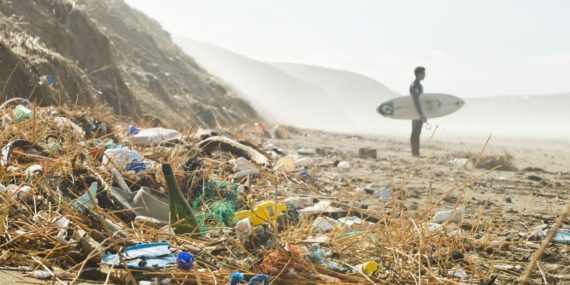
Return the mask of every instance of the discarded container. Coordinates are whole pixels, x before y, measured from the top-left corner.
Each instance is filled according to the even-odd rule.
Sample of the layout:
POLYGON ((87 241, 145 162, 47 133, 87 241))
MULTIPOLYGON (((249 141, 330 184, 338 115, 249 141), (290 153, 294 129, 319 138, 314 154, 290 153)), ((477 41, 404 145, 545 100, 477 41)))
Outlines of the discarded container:
POLYGON ((363 222, 364 221, 360 218, 355 216, 351 216, 349 217, 343 217, 338 219, 338 221, 347 226, 348 226, 349 230, 352 226, 353 225, 358 224, 362 224, 363 222))
POLYGON ((14 110, 15 118, 15 122, 21 122, 32 119, 33 115, 33 111, 29 109, 24 105, 20 104, 21 105, 17 105, 14 110))
POLYGON ((391 191, 388 187, 384 186, 379 186, 374 184, 370 184, 363 188, 363 192, 368 194, 372 194, 376 197, 387 201, 392 199, 392 195, 391 191))
POLYGON ((65 117, 55 117, 54 121, 56 125, 60 130, 63 129, 71 129, 76 133, 81 136, 85 136, 85 131, 79 126, 69 119, 65 117))
POLYGON ((235 272, 230 275, 230 280, 229 285, 236 285, 245 280, 245 276, 243 273, 239 272, 235 272))
POLYGON ((468 277, 468 275, 466 271, 462 269, 453 269, 449 271, 448 270, 448 274, 455 277, 462 279, 464 279, 468 277))
POLYGON ((303 155, 315 155, 317 154, 317 150, 314 148, 304 148, 297 150, 297 153, 303 155))
POLYGON ((127 130, 125 135, 128 136, 130 136, 138 134, 140 131, 141 130, 136 127, 132 125, 130 125, 127 130))
POLYGON ((311 207, 314 203, 314 199, 311 197, 290 197, 288 198, 287 198, 283 201, 287 204, 290 204, 296 207, 297 208, 311 207))
POLYGON ((34 278, 41 279, 49 279, 53 277, 53 274, 51 272, 43 270, 35 270, 32 275, 34 278))
POLYGON ((342 209, 331 206, 332 202, 327 200, 323 200, 325 201, 321 201, 314 205, 310 207, 309 207, 299 210, 299 213, 311 214, 316 213, 328 212, 329 213, 340 212, 344 211, 342 209))
POLYGON ((135 214, 139 216, 143 216, 156 219, 160 222, 169 222, 169 207, 169 199, 166 197, 162 197, 155 194, 151 188, 145 187, 141 187, 141 189, 132 192, 128 191, 129 189, 124 190, 116 187, 110 187, 109 190, 110 195, 125 209, 130 209, 135 214))
POLYGON ((369 261, 362 264, 360 264, 354 267, 354 268, 356 272, 360 272, 370 276, 371 275, 378 270, 378 263, 375 261, 369 261))
POLYGON ((281 158, 277 161, 275 169, 277 169, 289 172, 294 171, 296 167, 294 160, 290 157, 286 156, 288 157, 283 157, 281 158))
POLYGON ((177 261, 178 268, 185 270, 188 270, 192 268, 195 258, 192 254, 185 252, 181 251, 183 252, 179 252, 177 258, 176 263, 177 261))
POLYGON ((466 158, 455 158, 449 161, 449 168, 451 169, 466 168, 470 160, 466 158))
POLYGON ((267 275, 263 274, 258 274, 256 275, 250 279, 247 285, 269 285, 269 278, 267 275))
POLYGON ((97 182, 93 182, 88 189, 85 194, 84 194, 78 198, 73 200, 71 203, 74 208, 81 212, 92 209, 97 202, 96 196, 97 192, 97 187, 98 183, 97 182))
POLYGON ((15 199, 21 201, 26 201, 31 198, 33 191, 31 187, 26 185, 22 186, 18 186, 13 184, 6 186, 5 191, 6 191, 15 199))
POLYGON ((245 218, 248 218, 253 226, 257 226, 266 223, 275 223, 280 214, 287 210, 286 203, 276 203, 273 201, 266 201, 258 204, 251 210, 247 210, 236 212, 235 217, 237 220, 241 220, 245 218))
POLYGON ((462 208, 457 208, 454 210, 440 211, 435 214, 432 220, 435 223, 439 223, 439 224, 447 222, 452 223, 458 223, 462 221, 463 219, 464 213, 464 209, 462 208))
POLYGON ((303 158, 296 159, 294 162, 295 166, 298 167, 307 167, 312 165, 313 164, 313 160, 311 158, 305 157, 301 157, 303 158))
MULTIPOLYGON (((570 229, 559 229, 554 236, 552 240, 555 242, 560 243, 565 243, 570 244, 570 229)), ((548 234, 548 230, 541 230, 540 233, 540 235, 543 239, 548 234)))
POLYGON ((27 181, 29 181, 36 177, 40 176, 43 172, 43 167, 40 165, 33 165, 29 167, 28 167, 25 172, 25 177, 27 181))
POLYGON ((258 175, 260 172, 255 166, 245 158, 241 157, 240 157, 234 161, 236 173, 234 176, 235 180, 236 179, 247 176, 254 175, 258 175))
POLYGON ((249 218, 244 218, 236 223, 235 229, 239 239, 243 242, 248 237, 252 234, 253 230, 251 223, 249 218))
POLYGON ((104 151, 102 162, 103 165, 111 168, 115 167, 121 169, 126 168, 127 164, 135 160, 138 161, 142 161, 143 158, 137 151, 124 148, 118 148, 114 149, 108 149, 104 151))
POLYGON ((131 160, 133 161, 128 162, 125 168, 126 171, 132 171, 136 173, 142 172, 142 171, 146 170, 146 165, 144 161, 140 161, 137 159, 131 160))
POLYGON ((342 161, 338 163, 337 168, 341 169, 342 170, 349 170, 351 167, 351 163, 347 161, 342 161))
POLYGON ((180 134, 176 130, 172 129, 158 128, 150 128, 148 129, 141 129, 138 133, 128 136, 128 139, 133 143, 137 145, 156 145, 164 141, 172 139, 179 138, 180 134))
POLYGON ((312 231, 315 232, 326 232, 334 230, 334 229, 342 224, 342 223, 334 219, 328 217, 320 216, 315 219, 315 220, 312 227, 312 231))
POLYGON ((107 254, 102 257, 101 263, 111 266, 112 265, 116 267, 122 266, 121 261, 122 259, 129 268, 148 270, 162 269, 176 263, 177 258, 171 252, 169 248, 169 244, 165 242, 153 243, 143 244, 127 247, 119 254, 107 254))
POLYGON ((175 224, 175 233, 179 234, 188 233, 192 233, 197 226, 197 223, 192 210, 183 194, 181 192, 176 182, 171 166, 168 164, 162 164, 162 170, 169 190, 170 200, 170 222, 175 224))

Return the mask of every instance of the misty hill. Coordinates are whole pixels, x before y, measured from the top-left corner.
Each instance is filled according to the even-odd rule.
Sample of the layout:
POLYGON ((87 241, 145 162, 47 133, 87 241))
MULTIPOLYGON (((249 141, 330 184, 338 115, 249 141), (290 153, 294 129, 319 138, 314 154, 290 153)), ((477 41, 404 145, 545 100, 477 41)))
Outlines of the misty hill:
MULTIPOLYGON (((341 103, 354 121, 365 126, 372 126, 371 122, 379 121, 379 116, 374 109, 382 102, 400 95, 379 82, 366 76, 347 71, 308 65, 285 63, 270 63, 293 77, 310 82, 325 90, 337 102, 341 103)), ((360 131, 364 131, 363 126, 356 126, 360 131)), ((371 131, 378 128, 370 128, 371 131)))
POLYGON ((463 135, 488 135, 492 133, 496 136, 538 138, 550 138, 557 139, 570 138, 570 113, 568 109, 570 105, 570 93, 564 94, 517 96, 504 96, 477 98, 468 98, 464 107, 454 114, 433 120, 433 124, 439 124, 444 134, 463 135))
POLYGON ((5 88, 1 98, 28 97, 43 105, 55 104, 64 105, 80 104, 85 105, 105 104, 113 108, 114 112, 120 115, 171 122, 181 125, 188 125, 188 121, 199 122, 209 126, 224 125, 228 126, 246 122, 257 117, 255 111, 233 91, 203 69, 173 43, 168 33, 163 30, 158 23, 130 7, 121 0, 84 1, 53 0, 31 1, 0 1, 0 59, 3 67, 0 73, 0 82, 5 88))
POLYGON ((379 83, 367 77, 345 71, 302 65, 283 63, 271 63, 261 62, 215 46, 183 38, 175 38, 176 42, 201 65, 210 72, 223 79, 232 86, 265 117, 276 122, 291 124, 296 126, 329 130, 357 132, 379 130, 378 126, 370 121, 379 119, 374 109, 380 102, 397 94, 379 83))

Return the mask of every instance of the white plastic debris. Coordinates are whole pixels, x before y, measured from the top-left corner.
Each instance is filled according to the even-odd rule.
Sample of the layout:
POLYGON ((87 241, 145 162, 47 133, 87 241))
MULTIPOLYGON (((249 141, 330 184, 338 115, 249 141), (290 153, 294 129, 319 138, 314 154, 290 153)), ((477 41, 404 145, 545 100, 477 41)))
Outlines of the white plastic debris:
POLYGON ((362 224, 363 222, 364 221, 360 218, 355 216, 351 216, 349 217, 343 217, 338 219, 338 221, 347 226, 349 227, 347 228, 351 228, 352 225, 357 224, 362 224))
POLYGON ((255 165, 246 159, 246 158, 240 157, 234 161, 236 174, 235 173, 234 178, 239 178, 252 175, 257 175, 261 172, 255 167, 255 165))
POLYGON ((313 205, 314 204, 313 199, 312 197, 290 197, 288 198, 287 198, 283 201, 287 204, 290 204, 298 208, 309 207, 313 205))
POLYGON ((37 270, 31 275, 35 278, 40 279, 48 279, 52 278, 53 274, 50 272, 43 270, 37 270))
POLYGON ((25 178, 28 180, 32 179, 33 177, 37 177, 41 175, 43 172, 43 167, 40 165, 32 165, 25 170, 25 178))
POLYGON ((252 233, 253 229, 250 221, 249 218, 246 218, 241 220, 236 224, 235 229, 239 239, 242 241, 246 239, 252 233))
POLYGON ((31 198, 32 192, 33 192, 32 187, 25 185, 20 187, 16 185, 12 184, 6 187, 6 191, 11 194, 14 199, 22 201, 25 201, 31 198))
POLYGON ((523 267, 520 265, 502 264, 494 264, 493 266, 495 269, 507 271, 514 271, 512 270, 521 271, 523 270, 523 267))
POLYGON ((372 194, 376 197, 387 201, 392 199, 392 194, 391 190, 387 187, 385 186, 381 186, 373 184, 369 184, 364 188, 361 191, 367 194, 372 194))
POLYGON ((301 157, 303 158, 299 158, 294 161, 296 166, 299 167, 307 167, 313 164, 313 160, 311 158, 305 157, 301 157))
POLYGON ((342 224, 338 221, 328 217, 320 216, 315 219, 315 220, 312 227, 312 231, 315 232, 326 232, 334 230, 337 227, 341 225, 342 224))
POLYGON ((294 171, 296 167, 294 160, 291 157, 287 156, 285 157, 283 157, 278 160, 275 167, 276 170, 280 170, 287 171, 287 172, 294 171))
POLYGON ((148 129, 142 129, 139 133, 129 136, 128 137, 131 142, 137 145, 155 145, 167 140, 178 138, 181 136, 177 131, 173 129, 157 128, 150 128, 148 129))
POLYGON ((457 169, 461 168, 466 169, 470 160, 467 158, 455 158, 449 161, 449 168, 452 169, 457 169))
POLYGON ((334 207, 331 206, 332 202, 327 200, 324 200, 310 207, 309 207, 299 210, 299 213, 306 213, 304 214, 316 213, 329 212, 329 213, 342 211, 342 209, 334 207))
POLYGON ((142 161, 143 157, 136 151, 125 148, 117 148, 115 149, 107 149, 104 153, 102 160, 103 165, 109 168, 115 168, 115 167, 120 169, 125 167, 129 163, 136 159, 138 161, 142 161))
POLYGON ((56 124, 57 127, 61 129, 65 128, 69 128, 74 130, 74 132, 75 132, 81 136, 84 136, 85 134, 84 130, 79 126, 69 119, 64 117, 56 117, 54 120, 56 124))
POLYGON ((468 275, 466 271, 462 269, 453 269, 448 272, 449 275, 462 279, 464 279, 468 277, 468 275))
POLYGON ((341 161, 337 166, 339 169, 344 170, 349 170, 351 167, 351 163, 347 161, 341 161))
POLYGON ((462 221, 464 216, 464 209, 462 208, 457 208, 453 210, 441 211, 440 211, 435 214, 432 220, 435 223, 439 223, 439 224, 447 222, 452 223, 458 223, 462 221))
POLYGON ((68 229, 70 224, 70 220, 64 217, 58 217, 60 218, 56 218, 53 223, 54 227, 58 228, 59 229, 63 229, 67 230, 68 229))

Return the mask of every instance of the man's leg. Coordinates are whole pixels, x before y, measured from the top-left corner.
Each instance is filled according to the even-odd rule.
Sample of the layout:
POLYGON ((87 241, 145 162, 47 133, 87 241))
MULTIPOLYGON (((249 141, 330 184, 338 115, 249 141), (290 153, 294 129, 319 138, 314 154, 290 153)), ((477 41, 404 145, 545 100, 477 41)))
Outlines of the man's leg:
POLYGON ((423 126, 423 121, 419 120, 413 120, 412 123, 411 145, 412 149, 412 155, 415 156, 419 156, 420 154, 420 138, 421 130, 423 126))

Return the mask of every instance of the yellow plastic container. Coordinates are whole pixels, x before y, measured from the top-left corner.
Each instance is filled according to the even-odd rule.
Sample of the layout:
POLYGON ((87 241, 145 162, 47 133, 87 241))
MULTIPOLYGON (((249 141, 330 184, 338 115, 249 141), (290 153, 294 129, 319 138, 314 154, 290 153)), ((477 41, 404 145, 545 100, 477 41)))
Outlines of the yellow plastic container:
POLYGON ((286 203, 276 203, 273 201, 266 201, 258 204, 251 210, 247 210, 236 212, 235 216, 237 220, 241 220, 248 217, 253 227, 266 223, 276 223, 277 219, 280 214, 286 211, 286 203))
POLYGON ((371 275, 376 271, 378 270, 378 263, 375 261, 370 261, 365 263, 357 265, 356 268, 359 271, 367 275, 371 275))

